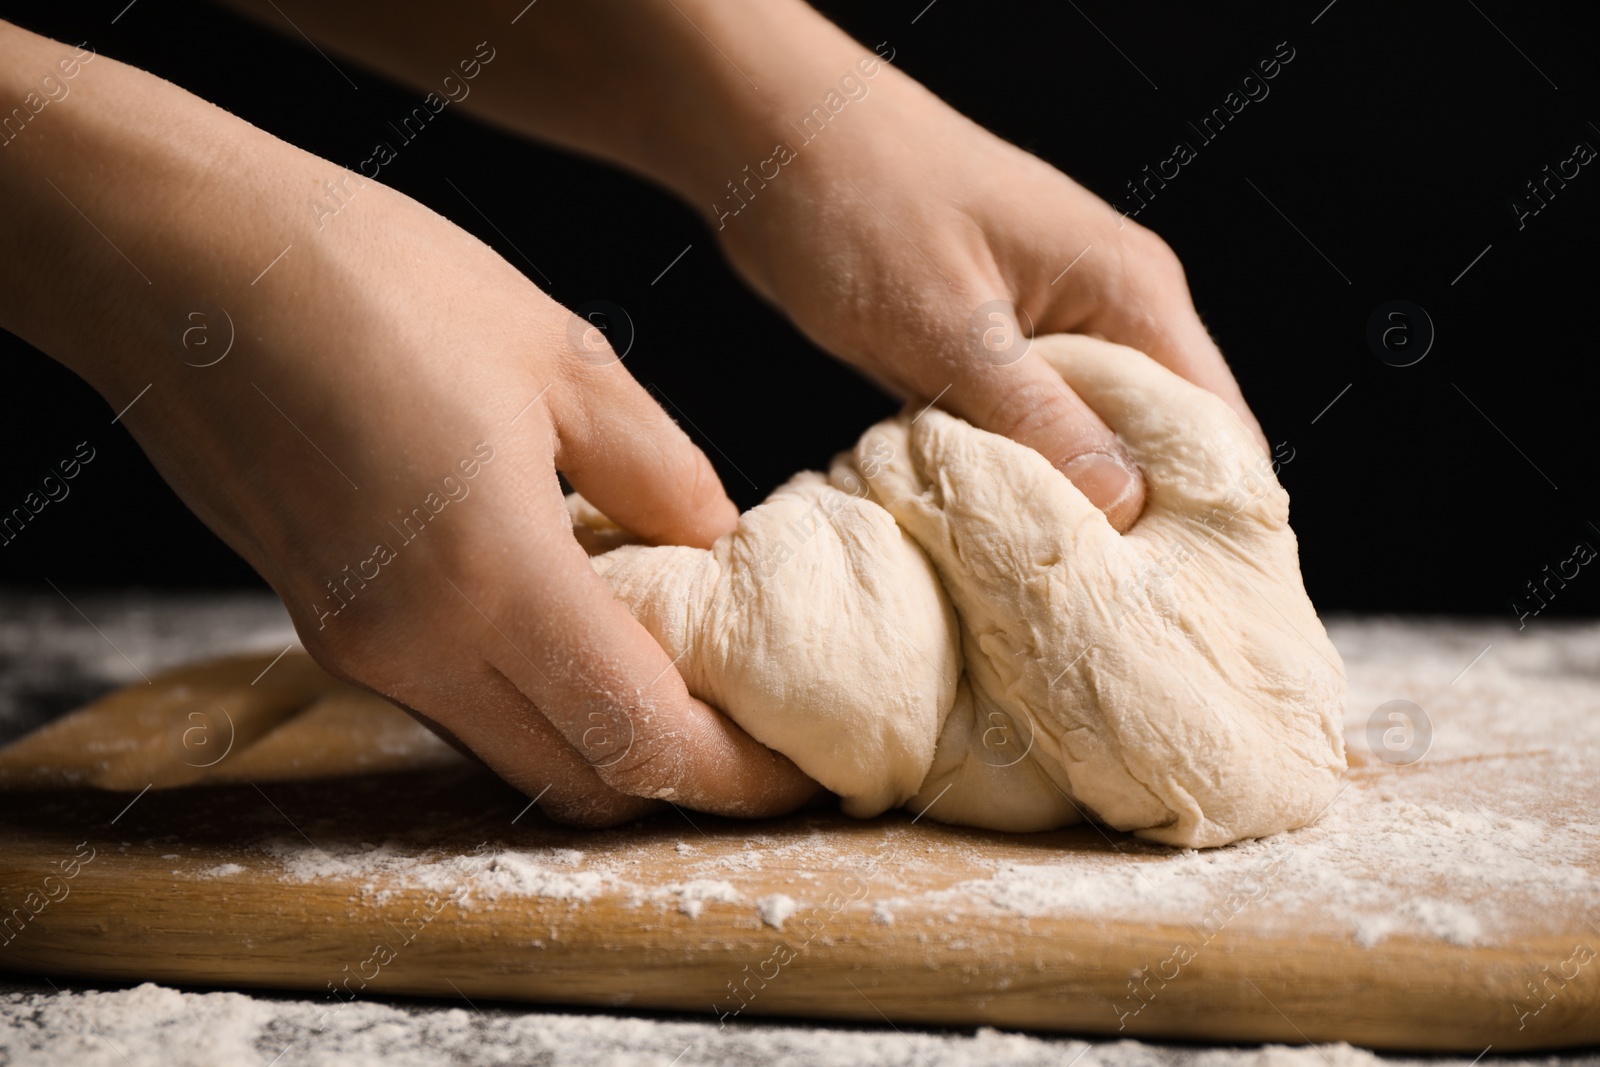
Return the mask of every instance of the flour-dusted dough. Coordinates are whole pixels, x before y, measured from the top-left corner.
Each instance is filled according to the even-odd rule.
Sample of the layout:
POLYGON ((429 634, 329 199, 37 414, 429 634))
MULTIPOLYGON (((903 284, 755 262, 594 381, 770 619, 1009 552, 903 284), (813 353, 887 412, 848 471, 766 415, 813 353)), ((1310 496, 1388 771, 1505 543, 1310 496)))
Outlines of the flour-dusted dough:
POLYGON ((798 474, 741 518, 737 529, 708 549, 626 546, 593 558, 594 565, 641 622, 675 658, 689 691, 724 711, 761 742, 791 757, 804 771, 842 797, 846 813, 868 817, 905 802, 916 793, 934 759, 936 740, 954 700, 961 665, 955 617, 928 557, 883 507, 834 489, 819 473, 798 474))
MULTIPOLYGON (((595 567, 673 657, 689 688, 842 797, 846 812, 865 817, 905 803, 939 821, 1011 831, 1052 829, 1090 817, 1169 845, 1212 846, 1308 824, 1333 800, 1345 765, 1340 723, 1344 684, 1341 663, 1303 589, 1286 495, 1242 423, 1225 404, 1133 350, 1081 336, 1036 338, 1033 346, 1117 432, 1145 473, 1149 497, 1139 522, 1123 535, 1038 453, 934 408, 874 425, 824 476, 803 472, 741 518, 737 529, 709 550, 627 545, 594 557, 595 567)), ((574 519, 588 537, 606 521, 574 497, 574 519)))

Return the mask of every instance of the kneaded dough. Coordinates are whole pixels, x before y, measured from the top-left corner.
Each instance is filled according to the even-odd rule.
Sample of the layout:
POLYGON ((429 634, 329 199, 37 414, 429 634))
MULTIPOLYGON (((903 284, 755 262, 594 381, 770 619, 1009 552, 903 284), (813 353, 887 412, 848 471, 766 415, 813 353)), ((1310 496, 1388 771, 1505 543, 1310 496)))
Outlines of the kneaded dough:
MULTIPOLYGON (((672 657, 690 689, 842 798, 844 811, 864 818, 902 804, 942 822, 1008 831, 1048 830, 1088 818, 1157 841, 1188 847, 1215 846, 1308 824, 1336 797, 1345 763, 1341 726, 1343 666, 1303 588, 1286 495, 1247 429, 1226 404, 1131 349, 1080 336, 1037 338, 1032 345, 1118 434, 1145 473, 1148 495, 1141 519, 1123 535, 1039 453, 934 408, 906 411, 871 428, 823 474, 799 473, 709 549, 621 545, 593 557, 592 564, 672 657)), ((597 549, 618 543, 617 527, 575 496, 570 503, 582 540, 597 549)))

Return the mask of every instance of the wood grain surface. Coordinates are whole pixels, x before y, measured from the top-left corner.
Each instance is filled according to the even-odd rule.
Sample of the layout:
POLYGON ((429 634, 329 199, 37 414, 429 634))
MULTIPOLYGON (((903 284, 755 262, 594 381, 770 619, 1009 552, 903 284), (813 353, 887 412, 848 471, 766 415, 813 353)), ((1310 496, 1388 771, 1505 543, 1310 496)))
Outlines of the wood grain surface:
MULTIPOLYGON (((1005 835, 952 828, 901 813, 861 822, 823 811, 753 824, 679 812, 609 832, 578 832, 548 824, 523 796, 447 748, 393 707, 334 682, 296 652, 267 669, 269 658, 239 658, 173 672, 118 692, 0 751, 0 968, 45 974, 320 991, 330 1019, 354 997, 413 994, 714 1013, 728 1026, 761 1014, 952 1026, 996 1026, 1234 1042, 1346 1041, 1383 1048, 1477 1051, 1579 1046, 1600 1041, 1600 929, 1583 910, 1534 899, 1503 901, 1501 925, 1469 944, 1403 931, 1364 941, 1315 900, 1315 882, 1255 889, 1297 845, 1293 834, 1240 853, 1238 889, 1150 918, 1136 906, 1086 911, 1058 901, 1021 907, 995 891, 997 872, 1050 870, 1054 879, 1156 877, 1174 861, 1232 863, 1231 850, 1182 856, 1091 825, 1048 834, 1005 835)), ((1443 761, 1425 774, 1403 775, 1352 752, 1352 793, 1442 795, 1484 783, 1471 761, 1443 761)), ((1536 755, 1504 762, 1524 787, 1543 773, 1536 755)), ((1563 784, 1562 802, 1596 797, 1593 779, 1563 784)))

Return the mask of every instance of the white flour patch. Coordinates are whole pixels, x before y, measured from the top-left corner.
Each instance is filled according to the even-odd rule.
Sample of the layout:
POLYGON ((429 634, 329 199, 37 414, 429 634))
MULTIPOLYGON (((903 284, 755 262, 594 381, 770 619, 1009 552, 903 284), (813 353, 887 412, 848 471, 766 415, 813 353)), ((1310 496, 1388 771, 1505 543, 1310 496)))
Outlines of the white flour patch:
MULTIPOLYGON (((215 1064, 270 1064, 291 1067, 432 1067, 447 1063, 533 1063, 585 1067, 677 1061, 702 1067, 731 1067, 753 1063, 803 1067, 987 1067, 1003 1063, 1010 1067, 1377 1067, 1471 1067, 1467 1056, 1414 1060, 1386 1058, 1340 1043, 1300 1047, 1215 1048, 1149 1044, 1128 1040, 1089 1043, 1065 1036, 1029 1035, 980 1027, 969 1033, 928 1032, 912 1026, 839 1029, 742 1020, 735 1025, 589 1012, 552 1012, 483 1006, 441 1007, 354 1000, 324 1024, 325 1001, 277 996, 265 999, 232 992, 189 993, 148 983, 121 991, 0 994, 0 1061, 21 1064, 71 1063, 80 1067, 205 1067, 215 1064)), ((1545 1067, 1553 1061, 1592 1067, 1593 1059, 1496 1059, 1496 1067, 1545 1067)))
POLYGON ((784 894, 775 894, 763 898, 757 902, 757 912, 763 922, 776 929, 782 929, 785 921, 795 913, 797 905, 793 898, 784 894))
POLYGON ((654 899, 665 897, 676 899, 679 910, 691 918, 698 918, 707 903, 722 903, 735 904, 742 901, 743 897, 731 883, 726 881, 701 879, 678 885, 670 885, 648 894, 654 899))
POLYGON ((1437 803, 1401 801, 1370 785, 1353 785, 1315 827, 1218 850, 1164 852, 1134 841, 1121 844, 1117 852, 1073 853, 1053 862, 1000 864, 990 876, 917 897, 893 896, 879 902, 882 913, 969 901, 1026 917, 1084 915, 1138 923, 1183 925, 1209 936, 1236 922, 1273 933, 1310 922, 1322 929, 1332 925, 1366 948, 1397 934, 1466 946, 1491 943, 1496 929, 1518 917, 1507 911, 1519 901, 1539 900, 1556 915, 1600 911, 1600 886, 1579 863, 1595 849, 1596 833, 1577 824, 1555 826, 1437 803))

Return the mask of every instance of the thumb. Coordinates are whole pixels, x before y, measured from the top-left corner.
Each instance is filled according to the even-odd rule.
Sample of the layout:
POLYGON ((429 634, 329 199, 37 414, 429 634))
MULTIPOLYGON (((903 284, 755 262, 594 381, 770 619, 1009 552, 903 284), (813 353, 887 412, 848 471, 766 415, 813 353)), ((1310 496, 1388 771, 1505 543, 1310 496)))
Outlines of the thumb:
POLYGON ((1031 347, 1031 340, 1021 336, 1007 353, 986 350, 974 359, 969 351, 949 363, 957 375, 940 401, 943 407, 975 425, 1038 450, 1100 509, 1118 532, 1126 531, 1138 519, 1145 502, 1145 481, 1129 452, 1105 423, 1031 347))
POLYGON ((574 488, 615 522, 648 543, 706 547, 736 526, 738 513, 707 458, 618 361, 604 365, 578 363, 567 377, 563 409, 554 412, 558 440, 556 465, 574 488))
POLYGON ((1125 237, 1120 269, 1107 295, 1093 315, 1066 332, 1097 334, 1115 343, 1139 350, 1175 373, 1226 401, 1248 428, 1263 451, 1271 452, 1266 438, 1219 349, 1197 313, 1182 266, 1176 254, 1159 237, 1136 226, 1125 237))

